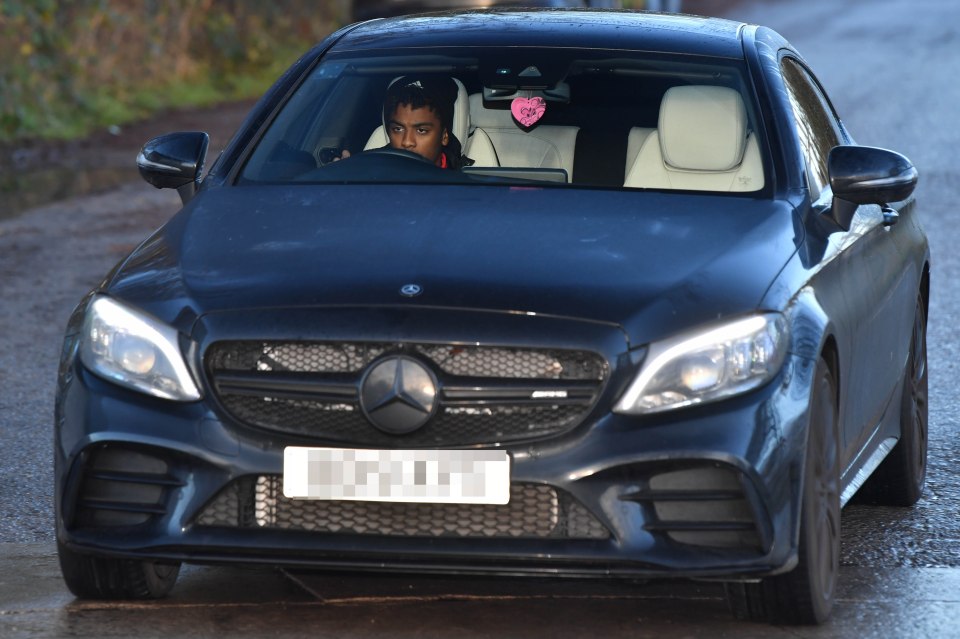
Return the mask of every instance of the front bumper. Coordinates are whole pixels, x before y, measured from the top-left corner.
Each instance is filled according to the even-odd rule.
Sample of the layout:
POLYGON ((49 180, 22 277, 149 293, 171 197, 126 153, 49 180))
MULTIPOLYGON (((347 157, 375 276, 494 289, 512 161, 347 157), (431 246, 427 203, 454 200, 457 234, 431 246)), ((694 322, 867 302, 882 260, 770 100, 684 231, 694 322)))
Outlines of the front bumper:
MULTIPOLYGON (((276 488, 282 473, 284 446, 305 444, 305 440, 231 423, 204 402, 181 404, 149 398, 105 382, 74 363, 61 384, 57 407, 56 468, 57 533, 59 540, 77 552, 123 557, 206 563, 236 562, 374 570, 459 573, 754 578, 787 570, 795 563, 810 367, 805 360, 792 357, 774 382, 752 393, 717 404, 643 418, 600 413, 566 434, 545 440, 509 445, 514 489, 539 488, 551 505, 538 512, 537 500, 502 517, 484 510, 510 507, 464 506, 481 525, 441 531, 371 522, 367 503, 363 523, 349 510, 301 516, 317 502, 288 502, 276 488), (531 520, 518 528, 508 525, 517 516, 531 520), (507 526, 482 526, 482 522, 504 519, 507 526)), ((391 522, 412 519, 401 511, 391 522)), ((454 511, 446 515, 454 521, 465 517, 454 511)), ((414 504, 412 510, 438 507, 414 504)))

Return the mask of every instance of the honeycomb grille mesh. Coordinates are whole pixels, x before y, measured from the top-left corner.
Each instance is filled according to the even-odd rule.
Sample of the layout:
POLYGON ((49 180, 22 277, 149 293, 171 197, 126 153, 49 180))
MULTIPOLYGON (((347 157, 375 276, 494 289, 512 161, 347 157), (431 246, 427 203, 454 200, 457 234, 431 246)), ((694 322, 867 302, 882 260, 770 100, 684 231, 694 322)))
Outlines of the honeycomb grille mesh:
POLYGON ((601 358, 592 353, 554 349, 528 349, 472 346, 416 344, 281 342, 270 343, 246 341, 233 341, 212 344, 208 357, 209 367, 215 370, 244 371, 275 371, 309 373, 359 373, 378 358, 391 351, 403 350, 421 355, 432 362, 441 370, 449 375, 511 379, 553 379, 602 380, 605 375, 605 364, 601 358))
POLYGON ((254 482, 237 482, 227 487, 210 503, 197 520, 198 525, 300 530, 321 533, 417 537, 536 538, 607 539, 610 533, 585 507, 565 493, 548 486, 529 484, 511 485, 510 503, 501 506, 483 505, 307 500, 294 500, 283 497, 281 477, 261 476, 254 482))

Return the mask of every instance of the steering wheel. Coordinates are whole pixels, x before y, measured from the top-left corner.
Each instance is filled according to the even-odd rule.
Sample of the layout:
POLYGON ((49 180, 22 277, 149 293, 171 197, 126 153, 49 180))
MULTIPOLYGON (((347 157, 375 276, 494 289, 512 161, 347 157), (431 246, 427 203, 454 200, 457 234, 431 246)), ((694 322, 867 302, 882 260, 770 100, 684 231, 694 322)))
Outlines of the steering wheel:
POLYGON ((352 154, 348 158, 322 166, 296 177, 296 182, 323 182, 410 183, 461 183, 467 178, 459 171, 448 171, 442 170, 429 160, 418 154, 407 150, 390 147, 383 147, 352 154))
POLYGON ((389 146, 367 150, 362 153, 369 154, 373 154, 386 155, 408 159, 414 159, 429 164, 434 164, 427 158, 414 152, 389 146))

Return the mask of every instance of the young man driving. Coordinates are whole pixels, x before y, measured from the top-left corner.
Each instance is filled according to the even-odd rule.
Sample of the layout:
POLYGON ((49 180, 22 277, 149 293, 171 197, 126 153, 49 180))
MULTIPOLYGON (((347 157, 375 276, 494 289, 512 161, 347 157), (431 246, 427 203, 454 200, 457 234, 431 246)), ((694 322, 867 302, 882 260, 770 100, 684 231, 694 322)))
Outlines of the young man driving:
MULTIPOLYGON (((453 79, 407 76, 400 78, 391 84, 384 99, 383 110, 383 119, 389 147, 416 153, 437 166, 446 169, 456 169, 473 164, 473 160, 462 155, 461 143, 452 132, 454 107, 459 89, 453 79)), ((343 151, 342 159, 350 156, 349 151, 343 151)))

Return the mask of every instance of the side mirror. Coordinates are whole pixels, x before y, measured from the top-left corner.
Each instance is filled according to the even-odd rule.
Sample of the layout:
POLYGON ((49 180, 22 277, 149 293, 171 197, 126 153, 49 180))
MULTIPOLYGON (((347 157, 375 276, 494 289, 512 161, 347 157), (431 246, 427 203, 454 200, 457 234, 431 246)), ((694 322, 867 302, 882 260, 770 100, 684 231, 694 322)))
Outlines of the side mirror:
POLYGON ((185 204, 197 191, 209 142, 209 135, 204 132, 178 132, 157 137, 145 143, 137 158, 137 163, 141 176, 149 183, 158 188, 176 188, 185 204))
POLYGON ((835 222, 845 230, 849 230, 857 205, 866 204, 885 205, 890 202, 905 200, 914 191, 918 178, 918 172, 909 160, 902 155, 885 149, 860 146, 835 146, 829 153, 827 163, 829 178, 834 200, 831 214, 835 222))

